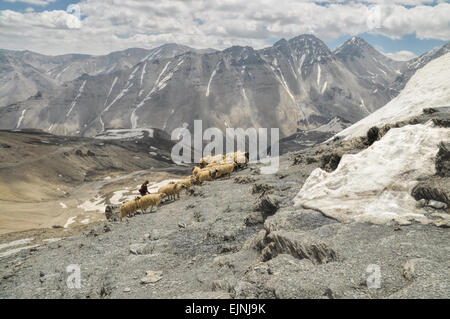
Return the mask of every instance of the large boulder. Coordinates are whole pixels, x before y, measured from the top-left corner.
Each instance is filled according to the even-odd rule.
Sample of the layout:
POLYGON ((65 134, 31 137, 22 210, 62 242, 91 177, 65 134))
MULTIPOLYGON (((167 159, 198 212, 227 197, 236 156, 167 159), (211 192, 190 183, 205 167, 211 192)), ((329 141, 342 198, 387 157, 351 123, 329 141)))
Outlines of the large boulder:
POLYGON ((118 221, 120 218, 120 209, 121 205, 107 205, 105 209, 105 216, 108 221, 118 221))

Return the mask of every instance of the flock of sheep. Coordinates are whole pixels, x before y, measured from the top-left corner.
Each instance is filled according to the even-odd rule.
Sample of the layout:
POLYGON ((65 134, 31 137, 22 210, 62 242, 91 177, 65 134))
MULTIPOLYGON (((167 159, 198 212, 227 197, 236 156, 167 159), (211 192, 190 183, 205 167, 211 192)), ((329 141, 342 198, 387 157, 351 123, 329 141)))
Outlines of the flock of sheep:
POLYGON ((199 164, 201 167, 195 166, 192 171, 192 174, 184 179, 177 182, 172 182, 167 185, 161 187, 156 194, 149 194, 141 197, 137 196, 132 200, 123 204, 120 208, 120 220, 122 221, 123 218, 132 216, 138 209, 144 214, 150 206, 150 213, 154 207, 157 207, 166 196, 169 200, 173 199, 180 198, 180 193, 184 188, 187 192, 194 185, 200 185, 205 181, 210 181, 225 176, 230 177, 232 172, 239 168, 243 168, 248 164, 249 158, 249 152, 239 152, 229 153, 225 155, 220 154, 215 156, 209 156, 202 158, 199 164))

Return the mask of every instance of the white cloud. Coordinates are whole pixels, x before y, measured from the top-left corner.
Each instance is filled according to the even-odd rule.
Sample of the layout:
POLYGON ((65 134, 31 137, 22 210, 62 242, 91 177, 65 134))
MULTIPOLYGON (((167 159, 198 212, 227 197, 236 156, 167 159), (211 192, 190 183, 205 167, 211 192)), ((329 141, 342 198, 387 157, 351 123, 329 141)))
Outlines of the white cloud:
POLYGON ((405 50, 401 50, 393 53, 387 53, 381 52, 385 55, 394 60, 399 61, 407 61, 417 57, 417 55, 410 51, 405 50))
MULTIPOLYGON (((21 13, 5 10, 0 12, 0 42, 9 49, 28 49, 49 54, 76 52, 95 54, 102 54, 131 47, 154 47, 167 42, 174 42, 198 48, 223 48, 233 45, 249 45, 259 49, 268 45, 267 39, 289 38, 305 33, 312 33, 324 40, 331 40, 343 35, 371 32, 381 34, 393 38, 399 38, 405 34, 416 33, 418 38, 430 38, 442 40, 450 40, 449 18, 450 14, 450 4, 443 2, 433 7, 424 5, 433 2, 429 0, 398 0, 393 2, 384 0, 350 1, 321 1, 321 5, 308 0, 254 0, 250 1, 236 0, 223 1, 219 0, 85 0, 79 3, 83 18, 81 22, 65 11, 50 11, 21 13)), ((22 1, 48 2, 54 0, 24 0, 22 1)))

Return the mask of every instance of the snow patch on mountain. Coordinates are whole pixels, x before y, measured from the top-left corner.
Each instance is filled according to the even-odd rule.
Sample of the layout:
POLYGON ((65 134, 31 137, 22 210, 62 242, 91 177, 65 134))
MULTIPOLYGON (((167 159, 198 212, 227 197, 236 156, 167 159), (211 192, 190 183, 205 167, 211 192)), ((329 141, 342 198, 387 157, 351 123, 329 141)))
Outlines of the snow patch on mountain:
POLYGON ((25 108, 22 112, 21 116, 20 117, 16 126, 16 128, 17 130, 20 126, 24 118, 25 114, 27 110, 25 108))
POLYGON ((210 93, 210 89, 211 83, 216 74, 218 67, 221 62, 218 62, 216 66, 211 74, 209 79, 207 88, 205 96, 208 97, 210 93))
POLYGON ((71 106, 66 116, 68 117, 72 111, 75 106, 76 106, 77 102, 84 90, 85 84, 86 84, 86 80, 84 80, 81 86, 80 85, 79 91, 77 95, 71 104, 71 106))
POLYGON ((317 85, 319 88, 321 76, 321 68, 319 63, 318 66, 318 70, 317 81, 317 85))
POLYGON ((136 114, 137 110, 145 104, 145 102, 149 100, 154 92, 158 89, 159 91, 160 87, 160 80, 162 76, 163 76, 171 62, 170 60, 165 66, 158 76, 158 77, 152 88, 152 89, 144 98, 135 108, 132 112, 130 117, 131 125, 132 123, 132 128, 135 129, 137 128, 137 122, 139 117, 136 114))
POLYGON ((108 140, 127 139, 143 139, 146 131, 149 135, 149 137, 153 137, 154 133, 154 129, 110 129, 95 136, 95 138, 100 139, 108 140))

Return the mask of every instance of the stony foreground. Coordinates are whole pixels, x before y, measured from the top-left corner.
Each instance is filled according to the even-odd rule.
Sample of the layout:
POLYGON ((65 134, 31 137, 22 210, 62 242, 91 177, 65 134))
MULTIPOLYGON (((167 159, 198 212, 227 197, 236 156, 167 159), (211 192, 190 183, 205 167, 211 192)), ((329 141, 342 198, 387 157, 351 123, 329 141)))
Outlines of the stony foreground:
POLYGON ((281 168, 276 175, 261 175, 256 165, 232 175, 230 179, 219 180, 194 187, 190 194, 182 194, 181 199, 163 205, 155 212, 136 216, 123 222, 105 222, 84 233, 0 259, 0 298, 450 298, 450 236, 449 229, 415 223, 406 226, 394 224, 376 225, 365 223, 339 223, 318 212, 293 207, 293 199, 312 170, 321 164, 312 149, 301 156, 307 159, 302 165, 294 165, 290 154, 281 157, 281 168), (73 272, 71 265, 80 265, 81 288, 69 289, 67 282, 73 272))

